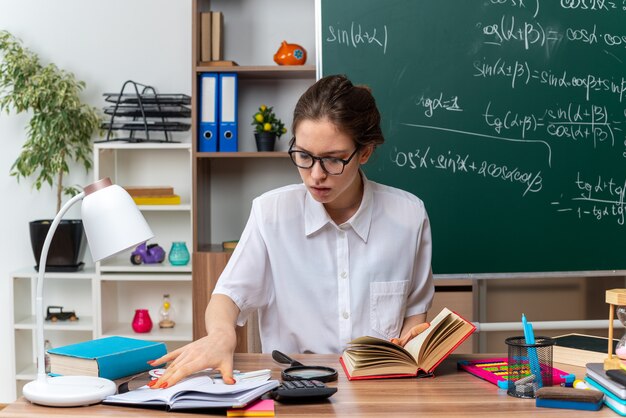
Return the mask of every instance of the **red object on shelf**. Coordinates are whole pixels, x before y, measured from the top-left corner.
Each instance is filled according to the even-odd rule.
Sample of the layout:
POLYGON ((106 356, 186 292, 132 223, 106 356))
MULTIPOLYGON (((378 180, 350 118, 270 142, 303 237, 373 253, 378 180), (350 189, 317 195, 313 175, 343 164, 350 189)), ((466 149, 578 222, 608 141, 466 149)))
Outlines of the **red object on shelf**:
POLYGON ((140 333, 146 333, 151 331, 153 324, 147 309, 136 309, 134 317, 132 323, 132 327, 135 332, 140 333))

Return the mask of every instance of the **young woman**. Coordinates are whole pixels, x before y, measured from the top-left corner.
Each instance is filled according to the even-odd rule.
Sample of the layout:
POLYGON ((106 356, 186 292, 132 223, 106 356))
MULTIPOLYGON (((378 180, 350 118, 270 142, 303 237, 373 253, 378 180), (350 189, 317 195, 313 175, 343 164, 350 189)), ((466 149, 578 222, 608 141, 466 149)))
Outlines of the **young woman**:
POLYGON ((359 168, 370 158, 376 146, 383 143, 379 112, 368 88, 354 85, 344 76, 335 75, 320 79, 303 94, 295 107, 289 153, 304 183, 284 187, 268 192, 254 200, 250 217, 234 253, 219 280, 206 311, 207 336, 155 360, 152 364, 171 362, 163 376, 151 384, 153 388, 171 386, 187 375, 208 367, 219 369, 226 383, 232 383, 233 355, 236 344, 235 326, 244 324, 251 312, 258 311, 262 346, 265 353, 276 349, 286 353, 341 353, 349 341, 364 334, 397 341, 403 346, 414 335, 419 324, 424 323, 434 292, 431 269, 431 234, 428 218, 422 201, 410 193, 369 181, 359 168))

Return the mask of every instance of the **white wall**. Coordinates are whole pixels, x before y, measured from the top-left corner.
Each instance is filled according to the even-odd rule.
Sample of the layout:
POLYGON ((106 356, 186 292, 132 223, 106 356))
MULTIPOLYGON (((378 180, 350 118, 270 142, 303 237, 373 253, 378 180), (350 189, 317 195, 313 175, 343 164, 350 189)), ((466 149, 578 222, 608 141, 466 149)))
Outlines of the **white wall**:
MULTIPOLYGON (((0 30, 5 29, 20 38, 28 48, 37 53, 44 63, 54 62, 57 66, 73 73, 87 84, 83 100, 101 109, 105 104, 101 93, 119 91, 124 81, 130 79, 156 87, 160 93, 191 93, 191 2, 180 0, 109 0, 103 1, 67 0, 0 0, 0 30)), ((10 167, 18 155, 25 138, 25 127, 28 119, 26 115, 2 114, 0 118, 0 373, 0 403, 11 403, 14 383, 10 375, 13 354, 10 346, 11 326, 8 319, 12 304, 9 293, 9 276, 11 271, 35 264, 28 235, 28 221, 37 219, 54 217, 55 197, 51 189, 33 190, 29 181, 16 182, 9 174, 10 167)), ((70 177, 70 184, 86 184, 92 180, 93 173, 85 174, 83 169, 76 169, 70 177)), ((78 217, 77 207, 67 217, 78 217)))

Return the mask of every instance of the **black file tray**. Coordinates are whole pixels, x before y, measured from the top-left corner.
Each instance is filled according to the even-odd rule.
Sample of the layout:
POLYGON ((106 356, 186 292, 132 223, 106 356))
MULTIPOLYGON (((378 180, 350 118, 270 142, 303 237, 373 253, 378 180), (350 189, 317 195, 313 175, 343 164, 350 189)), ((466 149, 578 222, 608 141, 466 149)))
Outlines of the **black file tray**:
POLYGON ((191 109, 181 105, 144 105, 144 113, 141 112, 141 109, 135 106, 122 105, 118 107, 112 106, 104 108, 104 113, 110 115, 114 115, 126 117, 142 117, 145 115, 147 117, 158 117, 181 118, 187 118, 191 117, 191 109))
MULTIPOLYGON (((157 104, 180 105, 191 105, 191 97, 184 94, 156 94, 142 93, 140 97, 135 94, 130 94, 104 93, 105 101, 114 103, 127 104, 138 104, 140 101, 144 104, 157 104)), ((145 86, 150 88, 150 86, 145 86)))
POLYGON ((190 123, 168 121, 167 118, 190 118, 191 110, 185 106, 191 103, 190 96, 183 94, 157 94, 155 88, 129 80, 124 83, 120 93, 104 93, 105 101, 116 104, 104 108, 104 113, 110 116, 110 120, 101 124, 101 128, 107 131, 106 139, 98 142, 124 141, 129 142, 165 142, 169 143, 178 142, 171 139, 170 132, 180 132, 188 130, 192 127, 190 123), (122 138, 112 138, 113 131, 128 131, 130 136, 122 138), (155 138, 154 133, 163 132, 164 138, 159 139, 155 138), (133 93, 125 92, 128 86, 133 93), (140 132, 144 132, 144 137, 137 136, 140 132))
POLYGON ((192 125, 178 122, 171 122, 143 121, 139 120, 137 121, 131 121, 110 123, 106 122, 100 126, 104 129, 139 131, 147 129, 149 131, 187 131, 192 125))

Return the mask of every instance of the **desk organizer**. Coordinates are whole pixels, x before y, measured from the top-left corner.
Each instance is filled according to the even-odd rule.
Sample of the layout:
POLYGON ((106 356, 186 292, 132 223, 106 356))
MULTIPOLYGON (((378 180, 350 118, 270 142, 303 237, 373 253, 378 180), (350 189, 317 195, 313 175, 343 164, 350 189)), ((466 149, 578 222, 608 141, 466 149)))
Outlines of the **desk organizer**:
POLYGON ((554 339, 547 337, 536 337, 535 344, 527 344, 524 336, 509 337, 505 341, 508 347, 508 364, 509 368, 508 373, 509 378, 508 383, 507 394, 513 396, 523 398, 535 398, 536 392, 539 388, 546 386, 552 386, 554 381, 553 368, 553 347, 555 343, 554 339))

